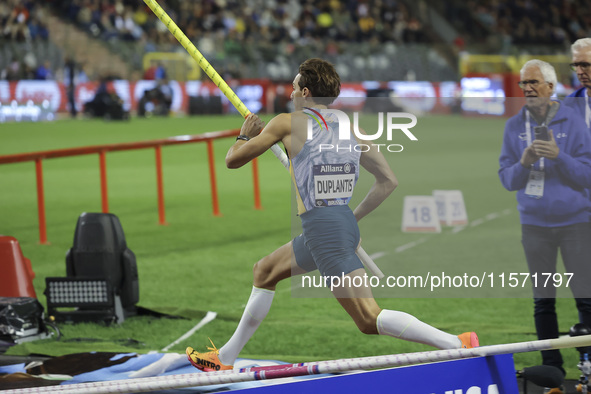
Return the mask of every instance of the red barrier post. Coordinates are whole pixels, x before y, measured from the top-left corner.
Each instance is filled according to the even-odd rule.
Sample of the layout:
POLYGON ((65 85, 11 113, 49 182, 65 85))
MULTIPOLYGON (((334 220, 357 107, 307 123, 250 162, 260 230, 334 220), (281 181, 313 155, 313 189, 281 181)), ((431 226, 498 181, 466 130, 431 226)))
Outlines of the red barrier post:
POLYGON ((108 198, 107 185, 106 162, 106 152, 107 151, 103 150, 99 152, 100 180, 101 187, 101 191, 102 211, 104 213, 109 213, 108 198))
POLYGON ((260 195, 259 181, 258 166, 258 162, 257 158, 252 159, 253 179, 254 195, 255 209, 258 210, 262 210, 260 195))
POLYGON ((44 199, 43 176, 42 165, 42 159, 38 157, 35 161, 36 169, 36 177, 37 195, 38 211, 39 233, 40 238, 39 243, 43 245, 48 244, 47 240, 46 229, 45 204, 44 199))
MULTIPOLYGON (((185 135, 156 140, 124 143, 99 145, 34 152, 5 155, 0 155, 0 165, 30 161, 36 161, 36 174, 40 244, 48 244, 46 232, 46 223, 42 168, 42 160, 91 154, 99 154, 99 164, 101 189, 102 211, 107 214, 109 210, 108 201, 106 165, 106 152, 123 151, 150 148, 158 148, 162 146, 201 142, 207 142, 208 146, 210 173, 210 179, 212 190, 212 201, 215 216, 220 216, 213 156, 213 139, 234 137, 240 134, 240 129, 233 129, 224 131, 204 133, 200 135, 185 135)), ((161 190, 162 209, 159 213, 161 221, 165 220, 164 215, 164 209, 163 186, 161 190)), ((255 192, 255 206, 257 197, 255 192)))
POLYGON ((212 197, 213 212, 214 216, 220 216, 218 198, 216 181, 215 172, 215 166, 213 146, 213 140, 208 138, 207 142, 207 147, 209 168, 210 182, 212 197))
POLYGON ((162 158, 161 153, 161 146, 159 145, 155 147, 156 172, 157 178, 157 191, 158 201, 159 223, 161 225, 166 225, 165 214, 164 196, 163 183, 162 158))

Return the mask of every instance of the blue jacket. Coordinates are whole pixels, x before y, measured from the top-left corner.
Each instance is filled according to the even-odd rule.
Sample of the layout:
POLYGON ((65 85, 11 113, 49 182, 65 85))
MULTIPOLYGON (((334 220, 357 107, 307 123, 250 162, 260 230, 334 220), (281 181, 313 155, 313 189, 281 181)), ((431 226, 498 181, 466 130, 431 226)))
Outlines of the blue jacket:
MULTIPOLYGON (((505 126, 502 149, 499 161, 500 165, 499 176, 502 184, 508 191, 517 191, 518 208, 522 224, 527 224, 548 227, 562 226, 590 221, 591 203, 588 189, 591 188, 591 135, 587 131, 583 118, 571 108, 560 103, 560 107, 554 118, 547 126, 552 131, 560 152, 555 160, 545 159, 545 179, 543 197, 536 198, 525 195, 525 190, 531 170, 522 166, 520 160, 527 143, 525 106, 519 113, 508 120, 505 126)), ((530 116, 531 134, 533 140, 533 127, 538 125, 533 116, 530 116)), ((533 165, 535 169, 539 169, 539 161, 533 165)))
MULTIPOLYGON (((585 109, 586 102, 585 98, 586 92, 586 88, 582 87, 569 95, 563 100, 564 104, 569 106, 576 110, 584 119, 586 115, 586 107, 585 109)), ((590 107, 591 105, 591 96, 588 100, 590 107)), ((591 130, 591 127, 588 128, 591 130)))
POLYGON ((567 97, 584 97, 586 88, 585 87, 581 87, 581 88, 568 95, 567 97))

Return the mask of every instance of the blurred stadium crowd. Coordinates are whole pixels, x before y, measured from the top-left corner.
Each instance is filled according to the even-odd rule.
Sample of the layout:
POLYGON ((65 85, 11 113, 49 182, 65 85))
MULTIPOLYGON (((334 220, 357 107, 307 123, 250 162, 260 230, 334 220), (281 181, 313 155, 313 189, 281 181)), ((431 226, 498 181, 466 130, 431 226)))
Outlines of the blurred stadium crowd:
POLYGON ((45 10, 42 6, 42 1, 38 0, 7 0, 0 3, 0 31, 2 38, 15 41, 48 40, 49 34, 46 24, 45 10))
MULTIPOLYGON (((524 0, 492 0, 476 1, 453 0, 445 2, 445 6, 439 8, 447 20, 457 29, 465 32, 472 40, 481 41, 496 37, 514 45, 555 45, 568 46, 577 39, 591 36, 591 3, 584 0, 548 0, 544 1, 524 0)), ((437 0, 432 0, 428 3, 435 5, 437 0)))
MULTIPOLYGON (((392 0, 346 1, 326 0, 322 1, 270 0, 217 0, 195 1, 166 0, 159 2, 206 57, 239 59, 243 64, 259 60, 274 61, 278 55, 289 56, 298 52, 299 58, 316 54, 337 55, 347 50, 351 42, 376 47, 384 43, 425 43, 430 41, 420 21, 403 2, 392 0)), ((10 0, 0 8, 0 20, 4 40, 27 42, 50 37, 43 17, 45 12, 55 12, 64 21, 74 24, 96 39, 108 42, 127 42, 126 46, 117 49, 141 53, 159 51, 180 51, 176 40, 143 2, 135 0, 65 0, 61 1, 21 0, 10 0), (51 4, 48 10, 42 4, 51 4)), ((239 77, 241 66, 229 71, 239 77)))
MULTIPOLYGON (((444 2, 436 0, 207 0, 200 1, 159 0, 160 4, 205 56, 228 77, 268 77, 272 79, 283 79, 292 72, 294 66, 307 57, 321 56, 341 66, 339 70, 345 80, 376 79, 409 79, 442 80, 457 79, 457 55, 463 51, 473 51, 475 47, 483 53, 512 54, 540 44, 565 53, 573 40, 591 35, 591 3, 585 0, 552 0, 541 2, 530 0, 452 0, 444 2), (431 10, 437 11, 457 33, 453 40, 445 40, 434 27, 431 10), (391 67, 391 58, 398 60, 396 70, 391 67), (404 56, 396 56, 399 48, 404 48, 404 56), (358 75, 370 71, 368 76, 358 75)), ((140 79, 143 72, 142 58, 146 52, 183 51, 176 40, 143 2, 136 0, 5 0, 0 3, 0 42, 22 44, 18 49, 7 45, 0 52, 0 76, 4 79, 47 79, 63 75, 67 55, 62 53, 59 60, 38 42, 52 42, 48 19, 49 14, 55 15, 62 22, 76 26, 94 40, 103 42, 112 53, 122 57, 135 72, 121 76, 128 79, 140 79)), ((96 79, 102 75, 88 72, 90 78, 96 79)), ((93 62, 86 59, 76 59, 78 63, 93 62)))
MULTIPOLYGON (((268 0, 229 0, 189 1, 168 0, 160 2, 172 18, 207 58, 221 61, 216 66, 226 71, 226 76, 238 78, 243 77, 243 64, 250 65, 260 61, 273 62, 279 56, 305 58, 321 53, 334 57, 345 51, 350 43, 367 43, 374 48, 385 42, 405 43, 428 42, 422 25, 403 3, 393 0, 372 0, 364 2, 327 0, 323 1, 268 0)), ((180 50, 175 39, 144 4, 136 1, 84 0, 69 0, 61 3, 61 13, 95 37, 105 40, 117 39, 137 42, 131 50, 147 52, 180 50)), ((249 75, 261 73, 247 68, 249 75)))
MULTIPOLYGON (((425 40, 420 22, 410 15, 408 8, 403 3, 393 0, 343 1, 329 0, 320 1, 276 0, 220 0, 190 1, 169 0, 160 2, 188 37, 196 41, 214 35, 220 35, 234 42, 243 42, 264 40, 272 43, 285 42, 297 42, 306 44, 313 39, 344 41, 363 41, 374 38, 381 41, 418 42, 425 40)), ((117 37, 127 40, 139 40, 144 38, 149 49, 156 45, 177 44, 174 39, 143 2, 127 0, 65 0, 60 5, 62 14, 94 35, 106 39, 117 37)))

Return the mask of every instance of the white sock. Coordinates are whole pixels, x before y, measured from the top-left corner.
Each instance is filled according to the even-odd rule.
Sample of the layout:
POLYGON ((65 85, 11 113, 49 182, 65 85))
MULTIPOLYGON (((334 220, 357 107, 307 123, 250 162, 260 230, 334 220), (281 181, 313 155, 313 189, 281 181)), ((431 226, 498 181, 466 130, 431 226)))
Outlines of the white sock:
POLYGON ((461 342, 457 336, 446 333, 418 320, 417 318, 404 312, 388 310, 383 309, 377 318, 377 327, 379 335, 386 335, 410 341, 426 344, 441 349, 452 349, 461 347, 461 342))
POLYGON ((219 356, 220 360, 223 364, 230 365, 234 363, 240 352, 258 328, 263 319, 265 318, 270 308, 275 292, 271 290, 253 287, 251 294, 244 311, 241 319, 234 333, 230 339, 219 351, 219 356))

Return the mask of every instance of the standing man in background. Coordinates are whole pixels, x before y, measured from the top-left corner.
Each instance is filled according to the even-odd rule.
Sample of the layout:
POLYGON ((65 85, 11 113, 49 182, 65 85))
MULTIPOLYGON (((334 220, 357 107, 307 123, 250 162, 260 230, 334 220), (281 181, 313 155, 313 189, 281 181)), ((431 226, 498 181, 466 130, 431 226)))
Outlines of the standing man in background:
MULTIPOLYGON (((591 325, 591 303, 589 298, 591 291, 591 201, 588 194, 591 183, 591 135, 587 131, 583 120, 574 109, 551 99, 557 83, 556 70, 549 64, 539 60, 530 60, 522 67, 519 85, 523 90, 526 104, 519 113, 508 120, 505 127, 500 163, 499 176, 504 187, 510 191, 516 191, 522 229, 522 242, 533 286, 535 327, 539 339, 558 338, 559 330, 556 309, 556 287, 551 283, 544 283, 543 274, 556 273, 557 254, 560 250, 567 274, 573 274, 569 286, 576 300, 580 322, 591 325)), ((564 373, 562 356, 559 350, 542 351, 543 364, 557 367, 564 373)), ((546 392, 560 394, 565 392, 560 388, 550 388, 546 392)))
MULTIPOLYGON (((591 133, 591 47, 591 38, 583 38, 576 41, 571 47, 572 62, 569 67, 576 73, 577 78, 581 85, 579 89, 572 93, 564 100, 565 104, 570 106, 584 118, 587 127, 591 133)), ((585 301, 591 305, 591 298, 585 301)))
POLYGON ((584 117, 587 127, 591 130, 591 47, 591 38, 583 38, 578 40, 571 46, 572 62, 570 65, 571 69, 575 72, 582 87, 571 94, 565 99, 565 103, 578 111, 580 115, 584 117))
POLYGON ((69 107, 72 118, 76 118, 78 112, 76 106, 75 99, 75 95, 76 73, 77 65, 73 57, 67 57, 65 61, 65 72, 64 81, 67 87, 67 94, 69 107))

